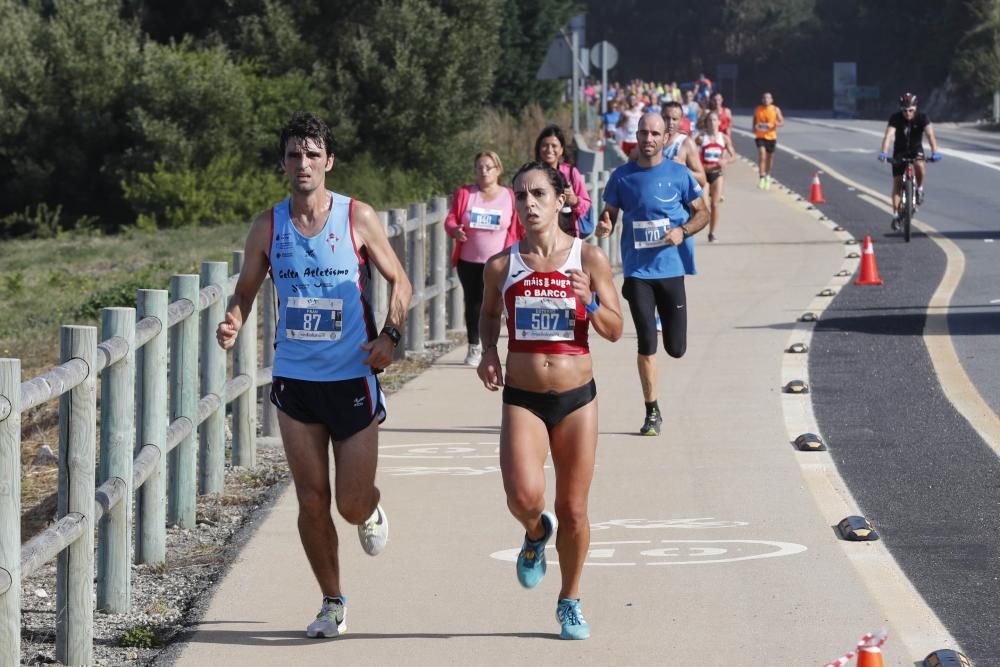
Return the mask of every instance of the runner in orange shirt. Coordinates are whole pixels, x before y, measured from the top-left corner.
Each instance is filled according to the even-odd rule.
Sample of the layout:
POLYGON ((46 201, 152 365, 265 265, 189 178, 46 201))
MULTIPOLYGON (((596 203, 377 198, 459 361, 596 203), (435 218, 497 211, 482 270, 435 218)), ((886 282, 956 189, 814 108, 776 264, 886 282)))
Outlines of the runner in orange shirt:
POLYGON ((777 139, 777 128, 783 126, 784 122, 781 110, 773 103, 773 97, 769 91, 762 94, 762 104, 757 106, 754 114, 753 129, 755 137, 755 143, 758 148, 759 177, 758 188, 765 190, 770 187, 774 155, 777 139))

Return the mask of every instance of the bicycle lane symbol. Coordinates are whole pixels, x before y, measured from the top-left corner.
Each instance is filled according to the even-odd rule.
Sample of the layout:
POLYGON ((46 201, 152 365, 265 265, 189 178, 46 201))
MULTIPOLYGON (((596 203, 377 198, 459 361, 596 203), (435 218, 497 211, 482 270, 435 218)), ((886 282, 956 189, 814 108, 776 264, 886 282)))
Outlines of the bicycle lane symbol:
MULTIPOLYGON (((496 440, 477 442, 421 443, 386 445, 379 446, 379 457, 384 460, 389 460, 389 464, 380 466, 380 473, 392 476, 406 477, 423 476, 448 476, 469 477, 500 474, 499 446, 496 440), (407 465, 392 465, 393 462, 414 462, 407 465)), ((552 467, 547 463, 546 468, 552 467)))
MULTIPOLYGON (((592 540, 585 563, 587 566, 622 567, 714 564, 792 556, 806 551, 808 547, 796 543, 774 540, 750 539, 658 539, 647 532, 651 530, 698 529, 747 526, 747 522, 733 521, 719 521, 709 518, 649 521, 645 520, 614 520, 592 525, 592 531, 597 533, 617 529, 627 532, 642 531, 642 539, 624 539, 592 540)), ((495 552, 489 555, 496 560, 515 562, 520 548, 513 548, 495 552)), ((554 545, 547 546, 547 562, 559 565, 554 545)))

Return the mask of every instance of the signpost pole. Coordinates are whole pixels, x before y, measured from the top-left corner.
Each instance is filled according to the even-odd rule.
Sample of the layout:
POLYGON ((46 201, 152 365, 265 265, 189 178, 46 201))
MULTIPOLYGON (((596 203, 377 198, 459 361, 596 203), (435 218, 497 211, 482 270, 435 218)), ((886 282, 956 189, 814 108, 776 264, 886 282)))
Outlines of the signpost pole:
MULTIPOLYGON (((607 76, 607 60, 607 41, 600 42, 600 56, 602 77, 601 82, 601 107, 602 119, 607 110, 608 89, 607 76)), ((994 108, 998 107, 995 102, 994 108)))
POLYGON ((578 89, 579 85, 578 78, 579 38, 578 32, 574 29, 571 33, 571 50, 572 54, 571 59, 572 82, 571 86, 572 106, 572 128, 575 133, 579 131, 579 107, 578 102, 579 94, 578 89))

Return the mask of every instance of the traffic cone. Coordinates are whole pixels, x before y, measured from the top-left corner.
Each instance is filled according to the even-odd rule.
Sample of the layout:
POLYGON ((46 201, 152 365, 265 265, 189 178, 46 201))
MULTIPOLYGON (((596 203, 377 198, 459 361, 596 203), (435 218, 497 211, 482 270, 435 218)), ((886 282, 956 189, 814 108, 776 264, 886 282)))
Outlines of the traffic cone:
POLYGON ((879 277, 873 248, 873 244, 870 234, 864 237, 860 277, 855 281, 854 285, 883 285, 884 283, 879 277))
POLYGON ((865 646, 858 649, 857 663, 857 667, 884 667, 884 663, 880 646, 865 646))
POLYGON ((824 204, 826 202, 823 196, 822 189, 819 176, 821 172, 815 172, 812 183, 809 201, 813 204, 824 204))

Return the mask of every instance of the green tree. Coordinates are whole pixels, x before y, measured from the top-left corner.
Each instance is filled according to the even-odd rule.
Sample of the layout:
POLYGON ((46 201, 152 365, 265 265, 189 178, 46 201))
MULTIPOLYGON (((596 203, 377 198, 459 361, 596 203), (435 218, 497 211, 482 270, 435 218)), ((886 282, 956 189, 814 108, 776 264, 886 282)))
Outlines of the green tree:
MULTIPOLYGON (((517 113, 532 102, 548 107, 554 105, 564 87, 559 81, 540 81, 536 79, 536 74, 543 61, 552 41, 578 10, 576 3, 565 0, 502 0, 502 24, 500 30, 499 49, 494 51, 497 65, 496 78, 490 99, 492 103, 512 113, 517 113)), ((486 58, 491 58, 488 51, 483 53, 486 58)))

